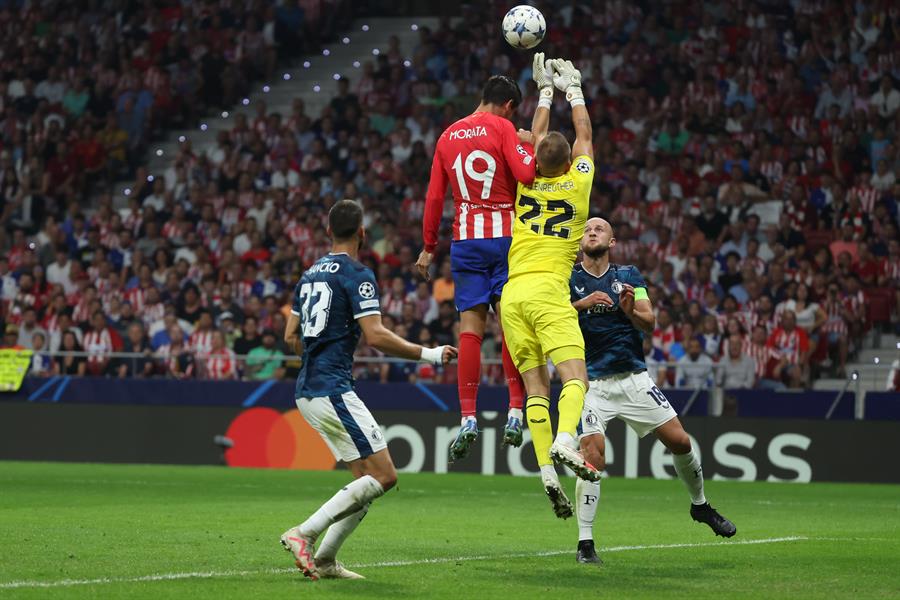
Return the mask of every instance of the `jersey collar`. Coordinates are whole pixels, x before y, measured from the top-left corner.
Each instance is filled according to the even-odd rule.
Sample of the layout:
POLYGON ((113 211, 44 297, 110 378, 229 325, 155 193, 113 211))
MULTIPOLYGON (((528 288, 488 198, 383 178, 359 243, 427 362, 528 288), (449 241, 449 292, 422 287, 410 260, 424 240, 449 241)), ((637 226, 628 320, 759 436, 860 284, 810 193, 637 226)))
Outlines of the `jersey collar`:
POLYGON ((610 263, 607 264, 607 268, 601 275, 596 275, 590 271, 584 266, 583 262, 580 263, 583 271, 588 274, 597 279, 604 277, 608 272, 610 267, 610 263))

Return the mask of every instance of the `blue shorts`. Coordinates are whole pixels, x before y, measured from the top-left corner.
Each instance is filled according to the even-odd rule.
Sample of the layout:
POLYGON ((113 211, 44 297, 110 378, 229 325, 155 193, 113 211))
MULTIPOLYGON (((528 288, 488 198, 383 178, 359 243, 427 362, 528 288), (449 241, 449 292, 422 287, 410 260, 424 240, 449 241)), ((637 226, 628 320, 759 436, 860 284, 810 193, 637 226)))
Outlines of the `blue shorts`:
POLYGON ((456 307, 460 312, 472 309, 481 304, 489 305, 499 298, 508 276, 508 254, 512 239, 508 237, 501 238, 454 241, 450 250, 452 276, 454 281, 456 307))

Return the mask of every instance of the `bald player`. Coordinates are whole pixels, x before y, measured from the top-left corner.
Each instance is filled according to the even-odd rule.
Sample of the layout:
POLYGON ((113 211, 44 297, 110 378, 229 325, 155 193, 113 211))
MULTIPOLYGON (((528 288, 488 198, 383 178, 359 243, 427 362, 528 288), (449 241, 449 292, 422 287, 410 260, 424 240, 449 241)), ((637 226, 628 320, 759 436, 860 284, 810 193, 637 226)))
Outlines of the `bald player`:
MULTIPOLYGON (((642 275, 635 266, 610 264, 609 253, 616 243, 612 226, 602 218, 592 218, 587 221, 581 244, 583 260, 574 267, 569 284, 572 304, 579 314, 579 324, 585 343, 585 356, 589 385, 579 430, 580 448, 585 459, 599 469, 605 468, 605 428, 613 418, 619 417, 642 438, 652 432, 672 452, 675 471, 686 486, 691 497, 690 515, 695 521, 706 523, 718 536, 731 537, 737 532, 734 524, 720 514, 706 502, 700 458, 693 451, 690 439, 672 407, 647 372, 642 345, 644 335, 651 335, 655 326, 655 317, 642 275)), ((599 500, 599 483, 579 478, 576 485, 579 540, 576 557, 581 563, 601 563, 594 546, 593 523, 599 500)))

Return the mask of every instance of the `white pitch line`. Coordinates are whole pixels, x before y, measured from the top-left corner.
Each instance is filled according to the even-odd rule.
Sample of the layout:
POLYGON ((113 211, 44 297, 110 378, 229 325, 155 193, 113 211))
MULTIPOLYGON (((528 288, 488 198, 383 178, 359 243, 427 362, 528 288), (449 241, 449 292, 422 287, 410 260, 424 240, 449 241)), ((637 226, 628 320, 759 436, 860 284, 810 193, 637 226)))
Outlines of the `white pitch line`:
MULTIPOLYGON (((204 571, 154 574, 136 577, 83 579, 69 579, 54 581, 14 581, 0 583, 0 589, 39 588, 47 588, 115 584, 181 580, 194 578, 200 579, 236 577, 271 574, 297 573, 297 568, 278 568, 280 569, 204 571)), ((410 560, 389 561, 349 565, 355 568, 381 568, 489 560, 548 557, 572 553, 571 549, 538 552, 495 555, 477 555, 410 560)), ((620 546, 600 548, 600 553, 608 553, 645 550, 712 547, 770 544, 800 541, 806 541, 811 538, 803 536, 785 537, 700 543, 688 543, 620 546)))

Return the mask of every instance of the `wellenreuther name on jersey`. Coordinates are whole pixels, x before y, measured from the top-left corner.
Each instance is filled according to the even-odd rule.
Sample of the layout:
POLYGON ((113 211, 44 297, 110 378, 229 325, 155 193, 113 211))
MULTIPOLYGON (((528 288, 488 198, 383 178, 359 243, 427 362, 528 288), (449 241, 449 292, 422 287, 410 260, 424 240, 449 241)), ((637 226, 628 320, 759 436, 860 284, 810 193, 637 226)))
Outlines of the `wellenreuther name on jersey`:
POLYGON ((487 136, 487 132, 485 126, 477 126, 471 128, 461 129, 450 132, 449 137, 450 140, 463 139, 470 139, 478 137, 487 136))
POLYGON ((527 189, 543 192, 549 192, 570 191, 575 188, 575 183, 571 180, 567 180, 562 182, 551 182, 553 183, 536 181, 530 185, 523 185, 527 189))

